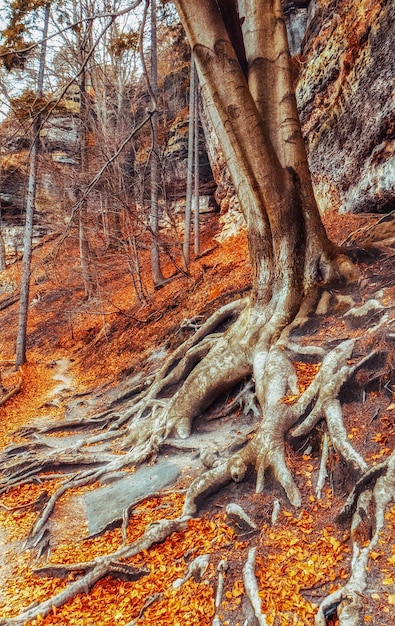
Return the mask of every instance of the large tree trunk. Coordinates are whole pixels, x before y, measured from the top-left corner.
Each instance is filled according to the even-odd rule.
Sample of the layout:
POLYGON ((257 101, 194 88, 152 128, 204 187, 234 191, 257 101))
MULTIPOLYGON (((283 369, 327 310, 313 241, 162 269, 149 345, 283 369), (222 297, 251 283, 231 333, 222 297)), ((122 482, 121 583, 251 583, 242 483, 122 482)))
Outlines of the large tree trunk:
POLYGON ((278 189, 285 184, 285 175, 274 151, 263 133, 264 128, 256 106, 249 90, 247 80, 231 41, 217 2, 188 3, 180 2, 176 3, 192 47, 198 69, 203 96, 206 100, 211 118, 226 158, 229 169, 247 222, 250 251, 254 272, 254 290, 256 298, 264 305, 271 301, 271 277, 273 265, 273 252, 271 240, 271 230, 266 210, 269 205, 279 205, 280 198, 284 196, 284 189, 278 189), (274 181, 275 185, 270 189, 268 183, 274 181), (217 79, 221 72, 221 80, 217 79))
POLYGON ((265 415, 261 432, 240 461, 243 466, 254 464, 257 470, 257 489, 262 489, 264 469, 271 467, 293 503, 299 503, 299 496, 284 461, 284 436, 294 420, 278 404, 289 388, 290 362, 275 345, 285 328, 289 328, 314 300, 311 296, 317 281, 325 282, 350 266, 328 239, 315 202, 293 91, 291 62, 280 0, 229 2, 177 0, 176 5, 187 33, 197 66, 203 96, 220 142, 245 216, 253 275, 252 291, 249 303, 237 321, 193 370, 174 398, 169 410, 167 429, 183 437, 189 436, 193 420, 216 396, 250 373, 254 376, 257 397, 265 415))
POLYGON ((194 52, 203 93, 247 221, 250 252, 253 269, 253 289, 255 302, 265 306, 275 298, 282 309, 285 324, 296 313, 307 289, 318 279, 326 279, 334 273, 333 258, 334 250, 325 233, 314 198, 293 90, 291 63, 280 0, 260 2, 253 0, 240 3, 240 19, 235 1, 218 3, 212 0, 186 2, 178 0, 176 4, 194 52), (243 33, 240 25, 243 21, 243 33))

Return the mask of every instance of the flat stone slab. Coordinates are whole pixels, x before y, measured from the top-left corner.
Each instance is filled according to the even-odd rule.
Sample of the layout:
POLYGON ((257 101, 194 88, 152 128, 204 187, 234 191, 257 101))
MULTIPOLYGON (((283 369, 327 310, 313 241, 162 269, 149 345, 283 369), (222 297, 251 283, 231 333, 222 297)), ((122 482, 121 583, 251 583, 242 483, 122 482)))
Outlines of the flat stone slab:
POLYGON ((91 537, 98 534, 107 528, 122 520, 124 510, 134 502, 158 492, 168 486, 175 483, 180 473, 180 469, 176 464, 165 461, 152 466, 143 466, 137 469, 133 474, 129 474, 105 486, 86 493, 84 497, 89 535, 91 537))

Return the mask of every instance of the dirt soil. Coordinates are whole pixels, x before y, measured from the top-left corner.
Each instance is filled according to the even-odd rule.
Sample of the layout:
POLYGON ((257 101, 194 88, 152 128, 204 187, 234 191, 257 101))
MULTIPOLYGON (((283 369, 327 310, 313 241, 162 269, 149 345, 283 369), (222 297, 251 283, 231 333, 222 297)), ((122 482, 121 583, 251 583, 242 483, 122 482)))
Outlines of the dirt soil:
MULTIPOLYGON (((263 608, 269 625, 311 626, 321 599, 347 581, 351 560, 349 528, 334 521, 351 485, 332 449, 325 486, 319 499, 315 490, 321 457, 318 436, 295 449, 287 446, 287 461, 302 493, 302 509, 292 508, 279 488, 269 482, 264 494, 256 494, 253 474, 241 483, 232 483, 203 502, 198 517, 190 521, 187 528, 131 560, 131 564, 148 568, 149 574, 134 582, 109 578, 99 581, 89 594, 82 594, 47 617, 34 620, 31 624, 92 626, 139 624, 211 626, 215 614, 224 626, 243 626, 249 610, 244 590, 242 570, 250 546, 257 546, 256 574, 263 608), (184 577, 189 561, 202 553, 211 555, 209 565, 201 580, 190 579, 178 589, 173 586, 174 580, 184 577), (231 521, 225 510, 228 503, 240 503, 257 527, 248 531, 231 521), (215 607, 219 562, 227 561, 224 591, 219 607, 215 607), (273 502, 281 504, 276 524, 272 525, 273 502)), ((157 367, 165 355, 193 332, 193 327, 223 304, 249 292, 250 270, 244 232, 219 245, 212 238, 218 228, 216 216, 205 218, 202 256, 192 263, 190 277, 178 274, 168 258, 164 273, 175 278, 156 291, 146 278, 149 301, 143 305, 136 300, 126 258, 117 251, 103 252, 96 265, 101 287, 95 301, 85 302, 79 272, 76 240, 68 239, 58 250, 51 239, 35 250, 28 338, 28 362, 22 367, 22 390, 0 407, 0 446, 23 440, 18 429, 37 422, 87 415, 106 409, 133 385, 157 367)), ((13 617, 33 602, 40 602, 61 590, 69 580, 37 576, 33 570, 44 563, 30 550, 23 550, 23 542, 36 516, 35 507, 44 491, 52 493, 60 479, 56 475, 49 482, 19 486, 0 495, 0 617, 13 617)), ((197 421, 190 444, 193 448, 181 453, 165 448, 163 456, 185 458, 179 483, 160 497, 143 500, 132 515, 127 530, 128 543, 138 538, 150 521, 179 516, 183 503, 183 489, 195 475, 193 445, 195 440, 219 454, 254 428, 254 419, 236 412, 221 419, 219 415, 231 398, 224 398, 197 421)), ((343 398, 345 427, 353 444, 371 466, 387 458, 395 443, 395 408, 391 376, 378 367, 360 375, 348 397, 343 398)), ((119 525, 89 540, 82 496, 97 484, 64 495, 55 509, 50 542, 49 563, 79 563, 117 549, 123 541, 119 525)), ((364 593, 365 623, 386 626, 391 623, 395 601, 395 505, 387 512, 385 529, 370 559, 368 589, 364 593)), ((353 296, 357 303, 376 297, 389 308, 395 305, 394 255, 367 253, 361 266, 361 278, 353 296)), ((11 389, 17 378, 12 369, 18 302, 0 311, 0 356, 3 388, 11 389)), ((362 228, 377 221, 377 216, 326 214, 324 218, 330 237, 339 243, 348 237, 356 242, 362 228)), ((336 341, 352 336, 353 330, 344 323, 342 306, 336 305, 310 333, 309 343, 318 343, 323 335, 336 341)), ((21 266, 17 261, 0 274, 0 284, 17 288, 21 266)), ((315 363, 299 365, 299 387, 306 386, 317 372, 315 363)), ((142 252, 143 275, 149 276, 149 252, 142 252)))

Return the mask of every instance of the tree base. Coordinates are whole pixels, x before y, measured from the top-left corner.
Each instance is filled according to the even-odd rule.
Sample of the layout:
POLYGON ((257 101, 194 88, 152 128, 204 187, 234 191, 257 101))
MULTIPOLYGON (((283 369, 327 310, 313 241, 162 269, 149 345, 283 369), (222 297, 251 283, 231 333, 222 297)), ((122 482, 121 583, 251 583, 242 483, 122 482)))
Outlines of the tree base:
MULTIPOLYGON (((94 483, 115 472, 153 460, 167 447, 187 449, 195 420, 219 397, 238 389, 233 401, 221 411, 211 410, 211 424, 239 411, 251 421, 249 427, 234 448, 205 450, 193 437, 190 445, 199 453, 202 469, 187 487, 182 512, 174 519, 164 519, 147 527, 139 539, 127 545, 127 531, 131 507, 125 507, 122 530, 126 545, 107 555, 88 562, 40 568, 39 573, 52 576, 79 575, 63 591, 14 618, 3 618, 0 624, 19 624, 49 614, 80 593, 89 591, 99 579, 109 576, 138 577, 147 575, 144 569, 132 569, 125 561, 166 540, 172 533, 183 531, 202 503, 229 482, 241 483, 246 477, 254 476, 256 493, 274 492, 276 504, 271 514, 273 524, 278 518, 278 508, 289 507, 296 512, 303 502, 304 481, 296 473, 287 444, 299 450, 323 446, 316 496, 318 501, 325 486, 325 472, 334 474, 333 459, 340 460, 357 482, 344 510, 342 519, 351 515, 353 558, 348 582, 323 600, 317 614, 316 625, 324 626, 331 611, 337 610, 340 624, 350 626, 358 623, 362 609, 356 592, 366 584, 365 575, 369 553, 375 546, 384 522, 384 512, 394 493, 394 452, 379 466, 371 469, 359 450, 353 445, 343 420, 342 399, 348 385, 361 387, 366 368, 385 368, 385 344, 390 321, 385 309, 374 309, 374 326, 370 317, 368 333, 360 324, 361 307, 356 307, 352 317, 361 327, 351 330, 354 337, 306 343, 301 331, 315 319, 312 315, 298 315, 287 325, 271 311, 261 311, 246 298, 224 306, 173 352, 146 384, 136 390, 117 412, 111 411, 38 429, 24 430, 25 444, 6 447, 1 458, 2 492, 29 482, 44 482, 54 477, 54 471, 66 473, 65 479, 51 496, 41 501, 42 507, 27 539, 27 546, 43 556, 50 545, 48 529, 55 506, 63 494, 72 489, 94 483), (87 432, 73 448, 59 445, 59 435, 87 432), (371 520, 371 536, 362 544, 358 536, 362 518, 371 520), (56 431, 56 446, 50 443, 56 431), (375 501, 374 513, 369 505, 375 501)), ((252 592, 249 596, 258 623, 268 623, 264 614, 258 611, 257 595, 252 592)), ((248 580, 253 580, 255 553, 247 557, 246 569, 248 580)), ((323 307, 324 292, 317 307, 322 316, 323 307)), ((344 306, 340 297, 336 306, 344 306)))

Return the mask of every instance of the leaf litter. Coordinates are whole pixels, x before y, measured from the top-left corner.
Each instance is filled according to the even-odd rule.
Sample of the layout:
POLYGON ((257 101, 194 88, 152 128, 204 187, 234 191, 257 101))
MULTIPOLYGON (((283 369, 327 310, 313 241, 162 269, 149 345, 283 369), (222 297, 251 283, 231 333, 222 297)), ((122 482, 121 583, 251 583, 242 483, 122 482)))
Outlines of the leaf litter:
MULTIPOLYGON (((259 531, 252 539, 230 525, 222 509, 233 496, 232 490, 216 498, 203 509, 200 517, 189 521, 187 529, 173 534, 162 544, 142 553, 130 560, 131 565, 148 567, 149 574, 134 582, 106 578, 97 583, 89 594, 80 595, 45 618, 39 617, 30 624, 96 626, 115 623, 125 626, 133 620, 135 624, 194 625, 211 626, 215 610, 214 603, 218 564, 222 559, 228 562, 223 599, 219 608, 220 623, 240 626, 245 622, 240 608, 244 601, 242 570, 252 540, 258 548, 256 573, 262 605, 269 625, 312 626, 319 600, 341 585, 348 576, 350 556, 348 538, 343 529, 327 523, 336 516, 340 500, 329 485, 319 502, 314 495, 313 478, 318 469, 318 459, 306 454, 301 459, 287 446, 289 464, 296 470, 304 495, 305 509, 298 512, 282 509, 276 526, 270 526, 270 508, 273 494, 257 497, 248 481, 242 485, 249 512, 258 521, 259 531), (200 554, 211 554, 209 566, 202 581, 191 578, 176 590, 172 582, 184 575, 188 562, 200 554), (145 607, 148 597, 153 601, 145 607)), ((216 248, 208 256, 192 264, 191 279, 176 279, 152 295, 151 301, 143 308, 136 303, 124 267, 111 265, 104 278, 105 307, 101 317, 80 304, 81 289, 73 266, 65 264, 64 270, 74 291, 73 300, 64 306, 70 294, 58 293, 60 283, 56 273, 45 287, 58 295, 50 311, 34 307, 29 323, 30 335, 28 362, 24 367, 21 392, 0 409, 0 438, 3 447, 17 438, 14 431, 36 419, 57 419, 64 415, 66 399, 48 402, 57 383, 53 376, 53 362, 66 357, 71 359, 70 371, 76 391, 82 394, 99 385, 116 386, 124 371, 133 372, 155 346, 168 342, 170 347, 183 320, 193 318, 197 312, 214 310, 228 293, 244 292, 249 282, 245 236, 242 234, 216 248), (168 310, 167 302, 172 302, 176 305, 168 310)), ((41 602, 67 585, 68 580, 36 576, 32 553, 20 550, 36 514, 23 506, 39 498, 44 489, 50 494, 56 489, 57 479, 40 485, 32 484, 14 488, 0 497, 1 558, 0 614, 11 617, 33 602, 41 602)), ((395 525, 395 507, 387 513, 385 530, 371 559, 370 577, 381 580, 378 593, 371 593, 371 610, 366 612, 365 621, 378 624, 377 615, 387 615, 395 602, 393 571, 395 553, 387 551, 393 540, 395 525)), ((79 535, 66 528, 61 542, 52 549, 48 563, 79 563, 118 549, 122 544, 121 528, 115 528, 91 539, 83 539, 82 517, 78 519, 79 535)), ((182 509, 184 495, 170 493, 141 502, 128 523, 127 540, 132 541, 142 534, 146 525, 164 517, 177 517, 182 509)), ((372 462, 378 462, 392 449, 395 437, 393 413, 384 411, 380 406, 379 425, 369 441, 368 453, 372 462)), ((5 360, 12 354, 11 339, 16 320, 15 305, 3 316, 11 332, 0 340, 1 358, 5 360)), ((340 217, 327 215, 328 230, 332 236, 343 235, 345 221, 354 230, 358 221, 357 216, 340 217)), ((320 365, 296 364, 300 394, 317 373, 320 365)), ((352 406, 346 407, 345 415, 357 443, 367 437, 359 421, 352 430, 355 417, 352 406)), ((364 405, 364 425, 368 425, 368 410, 380 400, 371 390, 364 405)), ((62 525, 62 504, 71 495, 64 495, 54 512, 56 521, 62 525)), ((37 265, 47 251, 44 245, 36 255, 37 265)), ((9 272, 17 280, 17 263, 9 272)))

